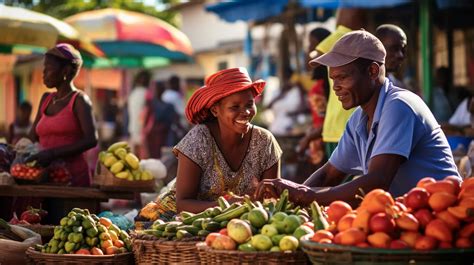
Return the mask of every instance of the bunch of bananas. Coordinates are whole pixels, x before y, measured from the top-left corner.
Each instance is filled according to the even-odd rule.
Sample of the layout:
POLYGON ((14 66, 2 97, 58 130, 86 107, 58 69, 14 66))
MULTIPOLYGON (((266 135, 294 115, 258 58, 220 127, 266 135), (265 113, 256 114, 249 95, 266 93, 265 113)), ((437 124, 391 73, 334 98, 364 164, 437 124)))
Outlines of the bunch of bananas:
POLYGON ((101 151, 99 154, 99 160, 104 166, 108 168, 111 173, 116 177, 121 179, 125 179, 130 181, 141 180, 149 180, 153 179, 153 175, 148 171, 140 169, 140 161, 137 156, 130 152, 130 149, 127 142, 121 141, 122 142, 117 142, 108 147, 107 151, 101 151))

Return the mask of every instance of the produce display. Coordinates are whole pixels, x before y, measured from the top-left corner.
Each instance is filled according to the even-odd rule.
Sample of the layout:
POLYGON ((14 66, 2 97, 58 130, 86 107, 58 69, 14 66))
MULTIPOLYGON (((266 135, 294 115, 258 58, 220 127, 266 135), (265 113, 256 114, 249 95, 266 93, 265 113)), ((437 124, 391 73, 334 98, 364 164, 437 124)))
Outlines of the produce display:
POLYGON ((309 220, 309 215, 306 210, 292 205, 288 200, 288 191, 284 191, 278 201, 252 202, 247 195, 243 203, 235 203, 229 204, 223 196, 218 198, 219 206, 209 208, 200 213, 194 214, 187 212, 181 212, 178 220, 167 222, 160 220, 155 221, 150 229, 144 230, 143 233, 170 240, 179 240, 196 237, 205 237, 206 244, 214 249, 225 250, 256 251, 296 251, 299 247, 299 240, 302 236, 313 233, 313 224, 309 220))
POLYGON ((55 226, 53 238, 43 246, 38 245, 34 248, 42 253, 63 254, 75 254, 98 255, 123 253, 131 251, 131 243, 129 235, 114 224, 107 218, 103 217, 99 218, 94 214, 90 214, 87 209, 74 208, 69 212, 67 216, 62 218, 59 226, 55 226))
POLYGON ((130 149, 126 141, 120 141, 122 142, 117 142, 108 147, 107 151, 103 151, 99 153, 99 159, 100 163, 104 165, 115 177, 131 181, 148 180, 152 180, 153 176, 150 172, 146 170, 142 170, 140 167, 140 161, 136 155, 130 152, 130 149))
MULTIPOLYGON (((449 176, 442 180, 436 180, 429 177, 421 179, 416 186, 403 196, 393 199, 390 193, 380 189, 373 190, 366 195, 357 209, 353 210, 350 205, 342 201, 335 201, 327 207, 327 220, 329 224, 319 226, 320 230, 315 232, 311 240, 320 243, 346 245, 367 248, 406 249, 427 250, 453 248, 472 248, 474 236, 474 178, 466 179, 461 185, 455 177, 449 176)), ((325 220, 323 215, 320 220, 325 220)), ((315 230, 317 225, 315 220, 315 230)))
POLYGON ((40 179, 42 175, 44 170, 40 167, 36 165, 36 161, 32 161, 34 162, 26 163, 18 163, 12 166, 10 170, 10 174, 16 179, 35 181, 40 179))

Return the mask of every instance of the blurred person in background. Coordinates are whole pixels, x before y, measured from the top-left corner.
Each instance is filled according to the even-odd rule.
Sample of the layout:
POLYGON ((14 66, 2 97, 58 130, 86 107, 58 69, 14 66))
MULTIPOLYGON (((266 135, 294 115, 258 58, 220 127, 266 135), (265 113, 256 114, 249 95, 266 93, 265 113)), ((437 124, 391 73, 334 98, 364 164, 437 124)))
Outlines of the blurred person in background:
POLYGON ((59 44, 46 52, 44 63, 43 82, 50 89, 56 88, 56 92, 46 93, 42 96, 37 114, 30 133, 30 140, 39 141, 42 151, 29 157, 29 161, 37 160, 39 164, 45 167, 55 160, 60 158, 66 163, 66 167, 72 178, 70 183, 74 186, 90 186, 90 175, 84 152, 96 146, 98 140, 95 120, 93 115, 91 99, 83 92, 75 88, 73 81, 78 74, 82 64, 82 58, 79 52, 72 46, 68 44, 59 44))
POLYGON ((435 117, 440 124, 448 122, 453 112, 453 109, 451 105, 447 96, 449 94, 451 86, 450 81, 451 80, 450 75, 449 69, 446 67, 440 67, 436 70, 435 79, 435 87, 433 88, 432 103, 432 111, 435 117))
POLYGON ((151 76, 148 71, 142 71, 137 74, 134 80, 132 90, 129 95, 127 100, 128 120, 128 130, 130 138, 129 141, 133 152, 138 155, 142 155, 141 145, 142 135, 142 125, 140 117, 143 110, 145 106, 146 96, 147 90, 149 86, 151 76))
POLYGON ((286 136, 291 135, 297 122, 296 119, 298 114, 308 105, 306 99, 305 100, 306 92, 301 83, 297 81, 296 82, 292 81, 293 71, 290 67, 283 70, 281 88, 279 93, 266 107, 272 111, 274 118, 270 124, 268 129, 276 136, 286 136))
MULTIPOLYGON (((327 69, 325 66, 320 65, 312 69, 312 80, 315 82, 308 92, 308 100, 312 115, 312 127, 308 130, 303 138, 299 141, 297 150, 300 157, 309 157, 309 161, 304 160, 304 162, 299 165, 296 176, 307 176, 310 172, 314 172, 320 164, 324 161, 325 155, 324 146, 321 135, 327 105, 327 101, 329 94, 329 85, 327 69)), ((308 60, 307 65, 309 66, 309 60, 315 57, 316 55, 315 47, 331 33, 324 28, 314 28, 309 35, 309 41, 308 60)), ((304 179, 294 179, 294 181, 300 183, 304 181, 304 179)))
POLYGON ((375 35, 382 43, 385 48, 386 52, 386 61, 385 65, 386 69, 386 75, 388 79, 392 82, 394 86, 402 88, 408 89, 407 85, 405 84, 395 76, 400 70, 403 63, 406 57, 407 42, 407 38, 405 32, 401 28, 396 25, 390 24, 384 24, 379 26, 376 30, 375 35))
POLYGON ((147 153, 146 157, 161 159, 161 148, 166 145, 171 128, 173 123, 179 122, 179 118, 173 105, 164 101, 162 97, 166 89, 165 83, 157 80, 154 84, 154 97, 146 102, 143 133, 144 135, 144 148, 147 153))
POLYGON ((10 124, 8 131, 7 140, 9 144, 15 145, 18 140, 24 137, 28 137, 29 133, 31 129, 32 125, 30 118, 32 110, 32 105, 28 101, 24 101, 18 106, 17 111, 17 116, 14 122, 10 124))
MULTIPOLYGON (((329 94, 322 132, 322 136, 325 147, 325 151, 326 157, 330 157, 337 145, 346 127, 346 124, 354 109, 344 109, 333 89, 333 81, 329 78, 329 94)), ((337 10, 336 17, 336 30, 317 45, 316 49, 317 53, 317 57, 329 52, 337 41, 345 34, 354 30, 362 28, 366 26, 366 11, 362 9, 352 8, 341 8, 337 10)), ((317 67, 319 64, 313 60, 309 63, 313 67, 317 67)))
POLYGON ((181 80, 178 76, 174 75, 169 78, 168 83, 166 89, 163 93, 162 97, 162 101, 173 105, 175 111, 178 115, 178 122, 172 123, 171 125, 171 129, 169 132, 167 141, 165 146, 173 146, 185 135, 186 131, 185 126, 186 128, 185 109, 184 96, 181 87, 181 80))

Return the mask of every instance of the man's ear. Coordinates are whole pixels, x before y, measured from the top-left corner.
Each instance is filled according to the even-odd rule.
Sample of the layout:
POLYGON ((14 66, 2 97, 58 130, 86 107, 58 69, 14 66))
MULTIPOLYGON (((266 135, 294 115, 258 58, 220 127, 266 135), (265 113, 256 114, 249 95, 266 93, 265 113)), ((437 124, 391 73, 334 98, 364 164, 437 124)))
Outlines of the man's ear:
POLYGON ((370 65, 368 70, 370 78, 373 80, 378 78, 379 77, 380 69, 380 65, 378 63, 374 62, 373 61, 370 65))

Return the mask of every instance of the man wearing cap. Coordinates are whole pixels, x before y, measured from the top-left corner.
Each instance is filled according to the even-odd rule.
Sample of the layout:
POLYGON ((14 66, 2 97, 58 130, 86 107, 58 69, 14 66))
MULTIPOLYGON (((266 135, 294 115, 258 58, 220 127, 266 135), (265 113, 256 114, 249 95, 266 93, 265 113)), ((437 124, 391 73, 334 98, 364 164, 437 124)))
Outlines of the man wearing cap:
POLYGON ((385 58, 386 52, 380 40, 368 32, 361 30, 345 34, 336 44, 331 51, 315 59, 318 63, 329 66, 329 76, 334 82, 334 92, 345 109, 357 107, 347 124, 345 131, 337 147, 327 163, 317 171, 302 185, 283 180, 263 181, 256 192, 256 197, 274 196, 285 189, 289 189, 291 201, 305 205, 315 200, 326 206, 335 200, 343 200, 355 206, 358 201, 354 198, 361 188, 365 193, 376 188, 386 189, 394 196, 401 196, 415 186, 419 179, 428 176, 438 179, 451 175, 459 177, 446 137, 427 106, 420 97, 408 91, 394 86, 385 76, 385 58), (350 182, 339 184, 348 175, 361 175, 350 182))

